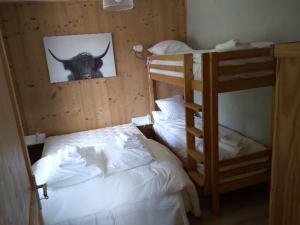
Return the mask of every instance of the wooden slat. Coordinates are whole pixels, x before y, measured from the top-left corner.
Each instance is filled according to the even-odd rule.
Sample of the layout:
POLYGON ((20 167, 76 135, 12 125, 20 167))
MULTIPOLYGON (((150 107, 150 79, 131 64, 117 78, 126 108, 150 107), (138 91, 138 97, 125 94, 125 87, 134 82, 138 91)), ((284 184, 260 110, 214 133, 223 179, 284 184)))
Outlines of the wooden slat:
POLYGON ((240 164, 238 163, 249 161, 258 159, 267 157, 271 157, 272 151, 268 149, 268 150, 261 151, 254 153, 237 157, 236 157, 229 159, 219 161, 219 165, 220 169, 222 167, 231 166, 235 164, 240 164))
POLYGON ((190 132, 188 133, 192 134, 197 137, 202 138, 203 138, 203 132, 200 130, 194 127, 190 126, 189 126, 186 128, 187 132, 190 132))
POLYGON ((238 74, 255 72, 267 70, 274 70, 275 68, 275 64, 273 61, 269 61, 267 62, 253 63, 249 63, 241 65, 232 65, 220 66, 218 71, 220 76, 229 75, 233 75, 238 74))
POLYGON ((219 184, 219 193, 223 193, 232 191, 236 190, 250 186, 255 185, 260 183, 265 182, 270 180, 270 173, 268 172, 263 172, 261 173, 260 173, 243 178, 219 184))
POLYGON ((185 106, 190 109, 194 110, 196 112, 202 111, 202 105, 197 104, 190 102, 188 103, 186 103, 185 106))
POLYGON ((156 69, 170 71, 179 72, 183 73, 184 71, 184 67, 182 66, 176 66, 164 65, 152 64, 152 65, 150 64, 149 68, 152 69, 156 69))
POLYGON ((192 80, 191 83, 191 87, 193 90, 200 91, 200 93, 203 89, 203 83, 199 80, 192 80))
POLYGON ((203 186, 204 184, 204 176, 197 171, 188 171, 188 173, 194 182, 195 181, 199 186, 203 186))
POLYGON ((204 162, 204 155, 203 153, 192 149, 188 149, 188 153, 192 158, 198 162, 204 162))
POLYGON ((154 80, 169 84, 181 87, 184 87, 184 79, 182 78, 175 77, 169 76, 158 74, 150 73, 150 78, 154 80))
POLYGON ((254 163, 252 164, 242 166, 237 168, 231 169, 225 171, 221 171, 219 172, 219 176, 220 180, 227 178, 236 176, 252 172, 264 169, 270 170, 270 160, 266 160, 268 161, 254 163))
POLYGON ((264 87, 271 86, 275 85, 275 81, 276 81, 275 75, 268 75, 268 76, 253 78, 245 79, 241 79, 237 80, 229 81, 218 82, 218 92, 220 93, 236 91, 240 90, 244 90, 254 88, 264 87))
POLYGON ((155 60, 170 61, 184 61, 184 55, 154 55, 148 58, 151 60, 155 60))
POLYGON ((299 58, 300 56, 300 42, 297 42, 293 43, 288 43, 276 44, 274 48, 274 51, 275 57, 280 58, 299 58))
POLYGON ((252 58, 259 57, 272 56, 272 48, 253 48, 255 49, 250 49, 238 50, 223 52, 215 53, 218 54, 218 58, 220 61, 229 60, 239 59, 252 58))

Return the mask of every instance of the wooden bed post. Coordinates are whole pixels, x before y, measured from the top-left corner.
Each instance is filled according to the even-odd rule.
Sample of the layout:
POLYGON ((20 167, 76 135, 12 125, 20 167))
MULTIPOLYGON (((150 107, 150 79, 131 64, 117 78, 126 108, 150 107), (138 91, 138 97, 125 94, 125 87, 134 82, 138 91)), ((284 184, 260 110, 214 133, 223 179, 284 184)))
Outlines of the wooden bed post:
POLYGON ((202 119, 203 123, 204 139, 203 137, 204 143, 203 147, 204 151, 204 172, 205 170, 204 177, 204 192, 208 194, 211 190, 211 131, 210 126, 211 117, 210 88, 210 57, 209 53, 204 53, 202 56, 202 119))
POLYGON ((148 73, 148 83, 149 99, 149 108, 150 112, 149 113, 151 116, 152 118, 152 111, 155 111, 156 107, 155 106, 155 99, 157 98, 156 87, 156 81, 152 80, 150 76, 150 70, 149 65, 147 65, 148 73))
MULTIPOLYGON (((184 57, 184 75, 185 73, 184 81, 185 85, 184 86, 184 98, 185 104, 192 102, 194 102, 194 90, 192 89, 193 71, 193 62, 192 55, 190 54, 185 54, 184 57)), ((186 128, 189 127, 194 127, 194 111, 187 108, 186 109, 186 115, 185 113, 186 121, 186 128)), ((190 149, 195 150, 195 137, 192 133, 186 132, 186 140, 188 152, 190 149)), ((189 171, 194 170, 196 170, 196 161, 192 158, 191 158, 188 153, 187 168, 189 171)))
POLYGON ((219 137, 218 104, 218 53, 210 53, 210 60, 211 61, 210 68, 210 76, 211 80, 210 85, 210 90, 211 116, 211 153, 211 184, 212 204, 213 212, 216 213, 219 211, 219 192, 218 188, 219 180, 219 137))

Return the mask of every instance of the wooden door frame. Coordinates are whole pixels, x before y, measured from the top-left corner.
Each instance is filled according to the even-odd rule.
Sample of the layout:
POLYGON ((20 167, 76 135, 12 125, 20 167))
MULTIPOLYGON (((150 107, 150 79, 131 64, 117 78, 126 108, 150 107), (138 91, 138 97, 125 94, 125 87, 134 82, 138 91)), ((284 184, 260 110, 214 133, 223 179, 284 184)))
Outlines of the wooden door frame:
POLYGON ((2 34, 1 27, 0 29, 0 59, 3 63, 4 67, 3 69, 7 87, 9 92, 10 100, 13 108, 14 114, 14 118, 15 118, 18 131, 19 140, 21 144, 22 153, 26 168, 28 176, 29 181, 31 186, 31 197, 29 217, 29 225, 38 225, 36 224, 42 225, 43 223, 41 212, 40 212, 36 197, 36 191, 34 179, 32 174, 31 165, 27 149, 27 146, 25 142, 25 137, 22 125, 19 108, 17 102, 11 73, 5 48, 5 46, 2 34))

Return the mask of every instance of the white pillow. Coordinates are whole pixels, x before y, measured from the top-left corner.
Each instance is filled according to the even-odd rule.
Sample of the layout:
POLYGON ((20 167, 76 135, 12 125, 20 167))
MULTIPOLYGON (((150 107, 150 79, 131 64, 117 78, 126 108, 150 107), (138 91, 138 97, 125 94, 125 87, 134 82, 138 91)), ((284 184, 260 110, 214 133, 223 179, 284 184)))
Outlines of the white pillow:
POLYGON ((193 52, 193 49, 183 42, 175 40, 167 40, 158 43, 151 48, 148 49, 149 52, 155 55, 161 55, 174 54, 178 54, 189 53, 193 52))
POLYGON ((170 98, 160 99, 155 101, 155 102, 158 106, 162 112, 163 112, 167 119, 184 119, 185 115, 184 101, 181 95, 177 95, 170 98))
POLYGON ((152 111, 152 115, 153 117, 154 123, 162 123, 166 121, 167 119, 163 112, 161 111, 152 111))

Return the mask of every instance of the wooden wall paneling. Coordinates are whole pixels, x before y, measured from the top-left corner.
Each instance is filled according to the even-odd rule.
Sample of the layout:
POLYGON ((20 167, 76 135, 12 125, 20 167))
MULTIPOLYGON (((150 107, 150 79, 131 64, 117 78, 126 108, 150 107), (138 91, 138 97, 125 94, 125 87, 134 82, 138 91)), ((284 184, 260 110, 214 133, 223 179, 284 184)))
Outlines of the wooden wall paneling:
MULTIPOLYGON (((141 43, 147 48, 161 40, 171 39, 186 40, 185 11, 185 0, 142 0, 136 1, 135 9, 123 12, 113 12, 103 11, 99 0, 89 1, 56 2, 42 2, 10 3, 0 4, 0 19, 6 46, 12 71, 15 88, 24 128, 26 134, 31 134, 37 132, 44 132, 49 135, 53 135, 90 129, 114 125, 129 122, 132 117, 144 115, 149 112, 148 80, 146 74, 146 62, 136 59, 130 50, 134 44, 141 43), (113 36, 116 65, 118 76, 113 78, 97 79, 92 80, 50 84, 42 39, 43 36, 95 33, 103 32, 111 32, 113 36)), ((174 88, 158 84, 157 88, 158 96, 171 96, 174 92, 174 88)), ((176 94, 182 91, 175 91, 176 94)))
POLYGON ((299 87, 300 77, 300 43, 295 44, 275 45, 275 56, 278 57, 277 68, 276 94, 275 99, 274 131, 273 144, 272 175, 270 205, 270 225, 282 225, 287 224, 292 225, 296 225, 300 224, 300 181, 299 177, 300 169, 300 153, 299 149, 300 143, 300 91, 299 87))

